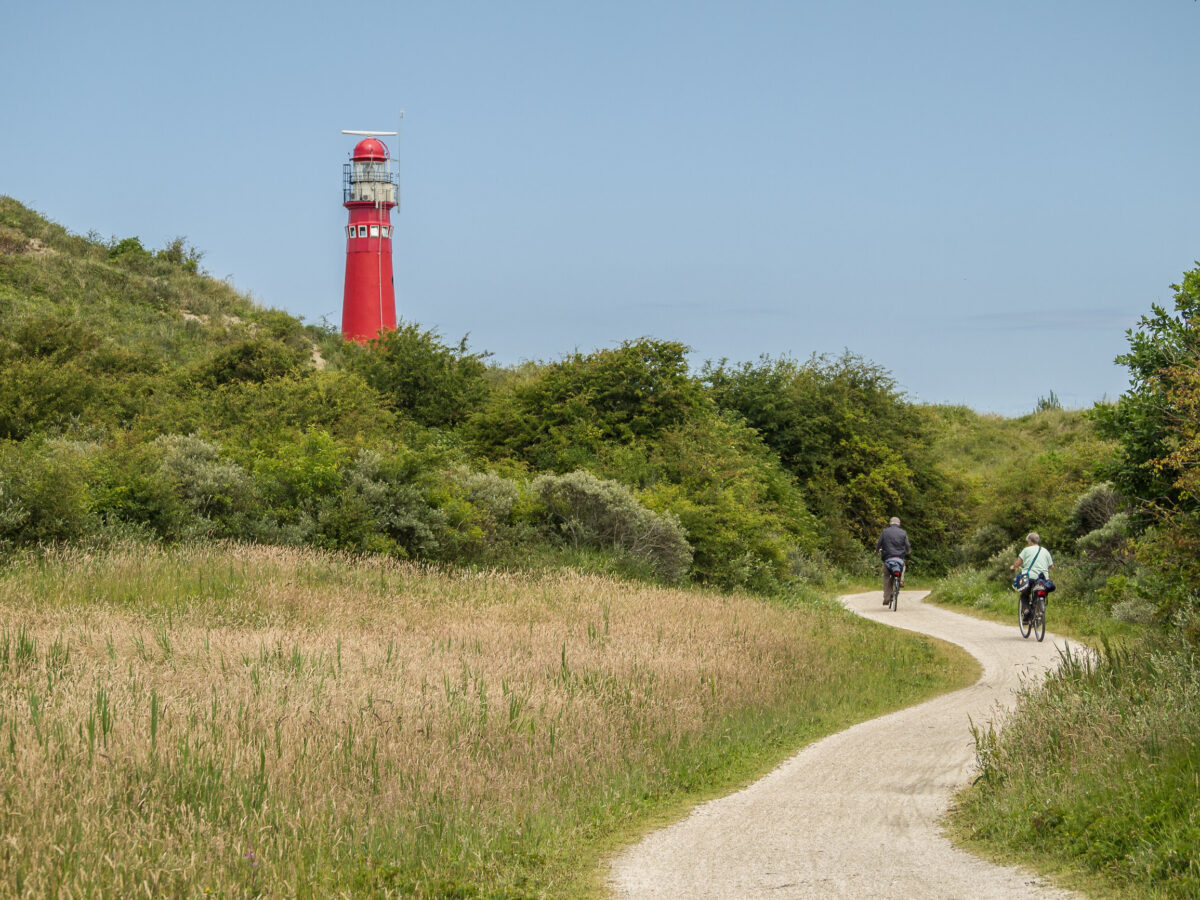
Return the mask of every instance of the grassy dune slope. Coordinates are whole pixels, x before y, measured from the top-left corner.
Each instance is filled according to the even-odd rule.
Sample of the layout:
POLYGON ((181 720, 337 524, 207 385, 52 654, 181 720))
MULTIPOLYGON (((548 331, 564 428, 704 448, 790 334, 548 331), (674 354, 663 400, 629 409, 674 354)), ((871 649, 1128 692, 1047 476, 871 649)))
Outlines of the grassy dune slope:
POLYGON ((15 895, 199 896, 574 896, 595 890, 598 856, 615 841, 698 796, 749 778, 804 742, 861 719, 969 681, 976 675, 969 658, 929 641, 857 620, 827 601, 791 608, 753 598, 658 588, 567 572, 541 575, 439 571, 381 559, 356 560, 301 550, 227 545, 167 550, 133 546, 96 555, 74 550, 16 562, 0 573, 0 844, 0 893, 15 895))

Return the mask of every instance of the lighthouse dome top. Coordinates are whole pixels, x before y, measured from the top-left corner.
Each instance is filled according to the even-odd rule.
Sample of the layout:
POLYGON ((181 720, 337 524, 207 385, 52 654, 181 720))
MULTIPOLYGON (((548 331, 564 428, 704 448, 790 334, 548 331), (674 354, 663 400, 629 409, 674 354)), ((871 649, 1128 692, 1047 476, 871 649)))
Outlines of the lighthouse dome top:
POLYGON ((373 137, 368 137, 358 142, 350 158, 355 161, 382 161, 389 158, 388 148, 383 142, 373 137))

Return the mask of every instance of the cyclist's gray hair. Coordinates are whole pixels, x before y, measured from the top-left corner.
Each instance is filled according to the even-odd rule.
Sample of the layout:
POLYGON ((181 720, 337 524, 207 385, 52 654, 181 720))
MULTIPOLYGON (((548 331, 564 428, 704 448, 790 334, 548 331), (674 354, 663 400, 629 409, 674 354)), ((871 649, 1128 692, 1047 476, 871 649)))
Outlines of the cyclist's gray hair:
POLYGON ((1040 544, 1040 535, 1036 532, 1032 532, 1027 535, 1027 541, 1034 544, 1040 544))

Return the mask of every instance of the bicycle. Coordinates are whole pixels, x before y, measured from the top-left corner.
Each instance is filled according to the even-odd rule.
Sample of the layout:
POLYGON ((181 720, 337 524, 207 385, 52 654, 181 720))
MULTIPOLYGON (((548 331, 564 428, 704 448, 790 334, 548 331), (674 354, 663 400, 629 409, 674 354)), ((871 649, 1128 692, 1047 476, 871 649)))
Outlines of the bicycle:
POLYGON ((1018 605, 1019 631, 1026 640, 1032 632, 1038 642, 1043 641, 1045 634, 1045 623, 1046 604, 1048 589, 1043 580, 1039 578, 1034 582, 1030 591, 1028 604, 1022 599, 1018 605))
POLYGON ((885 568, 891 573, 891 591, 888 600, 888 605, 891 611, 897 611, 901 577, 904 571, 904 561, 897 557, 892 557, 884 561, 885 568))

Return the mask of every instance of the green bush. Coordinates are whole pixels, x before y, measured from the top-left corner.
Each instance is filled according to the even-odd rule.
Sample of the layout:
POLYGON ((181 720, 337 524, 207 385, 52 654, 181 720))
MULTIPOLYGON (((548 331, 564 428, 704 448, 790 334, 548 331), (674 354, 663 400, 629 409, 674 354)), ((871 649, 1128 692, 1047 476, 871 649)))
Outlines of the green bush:
POLYGON ((961 546, 960 553, 964 564, 977 566, 985 564, 995 555, 1012 544, 1012 536, 1004 529, 993 523, 987 523, 975 529, 961 546))
POLYGON ((153 442, 161 455, 157 473, 189 507, 192 512, 203 520, 214 523, 218 532, 227 536, 243 536, 252 533, 252 522, 261 515, 261 499, 257 484, 247 471, 234 461, 223 458, 219 446, 194 436, 166 435, 153 442))
POLYGON ((346 445, 396 438, 400 432, 394 416, 382 407, 379 396, 356 374, 326 370, 255 382, 232 382, 209 392, 194 392, 190 384, 178 384, 172 397, 164 397, 139 420, 136 427, 156 436, 163 433, 196 433, 219 437, 229 453, 247 468, 255 469, 257 456, 271 452, 278 443, 290 443, 306 430, 319 429, 346 445))
POLYGON ((118 260, 126 264, 135 265, 149 261, 152 257, 151 253, 144 248, 139 238, 134 236, 118 240, 114 238, 108 251, 108 259, 113 260, 118 260))
POLYGON ((142 443, 123 435, 100 453, 91 479, 94 510, 108 528, 133 529, 143 532, 143 536, 171 541, 213 536, 217 533, 214 523, 198 513, 161 470, 163 450, 154 444, 142 443))
POLYGON ((582 470, 564 475, 541 475, 532 482, 532 490, 544 503, 548 522, 572 546, 614 549, 651 563, 659 576, 671 582, 685 577, 692 560, 692 551, 678 518, 670 513, 656 513, 640 504, 629 489, 613 481, 603 480, 582 470))
POLYGON ((185 237, 179 236, 169 242, 155 254, 156 258, 194 274, 199 274, 200 270, 199 263, 204 256, 203 252, 188 244, 185 237))
POLYGON ((397 413, 422 425, 433 427, 452 427, 459 424, 480 406, 486 392, 484 355, 468 352, 465 336, 455 348, 443 344, 435 331, 422 331, 415 323, 399 322, 397 328, 371 341, 359 353, 348 347, 346 366, 358 374, 385 399, 397 413))
POLYGON ((932 595, 935 601, 951 605, 982 609, 991 607, 1004 595, 1005 587, 998 580, 975 568, 961 568, 952 571, 939 581, 932 595))
POLYGON ((235 382, 262 382, 296 374, 302 367, 305 357, 305 353, 278 342, 253 338, 240 341, 219 351, 210 359, 197 366, 193 377, 197 385, 210 389, 235 382))
POLYGON ((495 458, 508 457, 521 460, 536 470, 565 472, 581 468, 595 468, 599 458, 618 446, 654 440, 666 431, 711 408, 699 383, 688 374, 685 345, 645 338, 586 355, 577 353, 557 363, 537 367, 497 389, 486 407, 469 421, 467 433, 482 452, 495 458))
POLYGON ((0 442, 0 547, 37 546, 82 539, 98 529, 100 522, 95 513, 88 484, 95 467, 97 448, 91 445, 62 441, 30 441, 25 443, 0 442))
POLYGON ((512 480, 491 472, 475 472, 461 468, 450 473, 470 503, 476 507, 490 520, 498 525, 510 524, 522 496, 521 487, 512 480))
POLYGON ((1104 527, 1122 507, 1123 501, 1110 482, 1104 482, 1093 486, 1077 498, 1071 514, 1072 531, 1077 538, 1104 527))
POLYGON ((1106 520, 1104 524, 1080 537, 1076 542, 1076 549, 1087 558, 1103 562, 1118 562, 1128 557, 1132 527, 1131 518, 1128 513, 1116 513, 1106 520))
POLYGON ((420 464, 413 455, 402 451, 388 458, 376 451, 362 449, 341 472, 337 490, 327 490, 318 505, 315 515, 317 543, 323 546, 367 552, 386 552, 406 556, 431 556, 437 553, 446 537, 447 515, 426 497, 419 482, 422 476, 420 464))
POLYGON ((789 557, 794 551, 811 552, 821 549, 817 523, 807 508, 795 480, 780 467, 777 459, 752 430, 739 421, 710 413, 693 416, 686 422, 663 433, 653 445, 633 445, 623 456, 604 460, 602 472, 637 484, 643 502, 655 510, 672 512, 680 519, 694 548, 693 573, 697 580, 726 587, 746 587, 765 592, 775 592, 789 575, 789 557))

